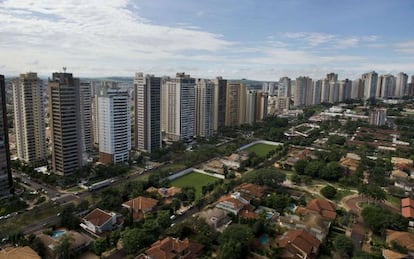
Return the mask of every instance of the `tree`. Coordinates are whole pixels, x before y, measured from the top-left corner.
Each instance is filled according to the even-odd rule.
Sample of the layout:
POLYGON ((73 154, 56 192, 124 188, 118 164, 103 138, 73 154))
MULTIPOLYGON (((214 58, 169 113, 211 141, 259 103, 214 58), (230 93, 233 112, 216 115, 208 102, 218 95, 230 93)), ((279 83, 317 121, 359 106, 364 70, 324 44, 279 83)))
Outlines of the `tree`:
POLYGON ((68 204, 70 205, 65 206, 62 211, 60 217, 60 222, 61 226, 66 227, 69 229, 79 229, 80 219, 73 214, 75 210, 75 206, 72 204, 68 204))
POLYGON ((333 199, 337 193, 337 189, 330 185, 326 185, 328 186, 323 187, 320 191, 323 196, 329 199, 333 199))
POLYGON ((340 163, 333 161, 331 162, 329 162, 320 172, 319 177, 326 180, 330 181, 333 180, 335 181, 342 177, 343 169, 340 164, 340 163))
POLYGON ((330 135, 327 141, 328 146, 329 145, 344 145, 346 141, 346 138, 342 136, 334 135, 330 135))
POLYGON ((249 245, 252 240, 254 236, 251 229, 247 225, 237 224, 233 224, 226 228, 220 237, 218 241, 222 244, 220 248, 220 258, 243 258, 248 255, 249 251, 249 245))
POLYGON ((71 254, 70 253, 70 248, 72 241, 73 243, 73 238, 70 236, 66 234, 64 234, 61 238, 58 245, 56 246, 54 250, 54 254, 56 259, 68 259, 72 258, 71 254))
POLYGON ((304 174, 312 177, 316 177, 318 176, 320 171, 324 168, 324 164, 322 161, 316 160, 312 160, 314 161, 310 161, 306 166, 304 170, 304 174))
POLYGON ((165 229, 166 228, 168 228, 171 224, 170 214, 169 211, 165 210, 161 210, 157 212, 157 216, 156 220, 158 225, 165 229))
POLYGON ((140 250, 148 245, 148 237, 145 232, 140 229, 127 229, 121 234, 121 238, 123 246, 123 247, 128 254, 134 254, 138 252, 140 250))
POLYGON ((294 165, 294 167, 295 171, 299 174, 304 174, 305 172, 305 168, 307 167, 308 163, 308 161, 304 160, 298 160, 294 165))
POLYGON ((252 183, 259 185, 264 185, 273 188, 277 188, 286 178, 286 176, 278 171, 274 169, 260 169, 255 171, 248 173, 243 176, 244 181, 252 183))
POLYGON ((342 234, 343 235, 338 235, 334 238, 333 243, 333 245, 336 251, 340 254, 341 258, 351 258, 352 256, 354 247, 353 242, 350 238, 342 234))
POLYGON ((384 230, 389 228, 394 230, 403 231, 407 230, 408 224, 408 219, 405 218, 398 214, 395 214, 381 207, 377 206, 366 206, 362 211, 361 215, 363 216, 364 220, 368 227, 370 227, 372 231, 379 234, 383 234, 384 230))
POLYGON ((93 244, 93 250, 95 253, 96 254, 100 256, 100 255, 108 249, 108 243, 106 239, 104 238, 99 238, 95 240, 93 244))

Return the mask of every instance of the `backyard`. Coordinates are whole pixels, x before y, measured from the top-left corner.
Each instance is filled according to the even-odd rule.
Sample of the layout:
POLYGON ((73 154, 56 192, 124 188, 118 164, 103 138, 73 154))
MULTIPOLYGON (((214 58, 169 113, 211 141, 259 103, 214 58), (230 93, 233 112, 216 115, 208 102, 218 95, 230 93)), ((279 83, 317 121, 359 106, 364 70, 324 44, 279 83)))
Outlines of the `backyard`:
POLYGON ((202 194, 202 187, 215 182, 219 179, 217 178, 199 173, 193 172, 192 172, 188 174, 178 178, 172 181, 171 184, 173 186, 182 188, 187 186, 190 187, 194 187, 196 191, 196 199, 201 198, 202 194))
POLYGON ((279 146, 270 145, 268 144, 258 143, 243 150, 249 152, 253 152, 259 157, 266 157, 269 152, 276 149, 279 146))

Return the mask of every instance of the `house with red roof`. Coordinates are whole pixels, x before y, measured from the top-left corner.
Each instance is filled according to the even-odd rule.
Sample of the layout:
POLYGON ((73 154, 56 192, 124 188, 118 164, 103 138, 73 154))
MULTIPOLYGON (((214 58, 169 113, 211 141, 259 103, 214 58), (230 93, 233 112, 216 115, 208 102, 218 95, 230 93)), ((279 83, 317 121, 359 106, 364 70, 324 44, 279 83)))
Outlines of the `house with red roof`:
POLYGON ((316 213, 322 216, 324 219, 332 221, 335 220, 337 214, 336 213, 335 205, 329 201, 324 199, 314 199, 310 201, 309 201, 306 207, 307 211, 312 213, 316 213))
POLYGON ((405 198, 401 199, 401 215, 404 217, 409 219, 409 225, 410 227, 414 227, 414 199, 408 198, 405 198))
POLYGON ((88 232, 92 232, 94 234, 98 235, 104 233, 102 232, 111 231, 119 227, 123 224, 122 223, 119 219, 119 218, 116 213, 112 212, 107 212, 98 208, 96 208, 88 214, 82 219, 82 223, 80 225, 82 228, 88 232))
POLYGON ((311 259, 316 258, 319 252, 320 241, 315 237, 309 233, 305 230, 290 230, 286 232, 281 236, 277 240, 277 244, 279 248, 281 248, 280 258, 302 259, 306 258, 307 259, 311 259))
POLYGON ((141 196, 139 196, 126 202, 122 204, 122 206, 132 211, 132 215, 134 220, 142 219, 146 216, 145 215, 153 211, 157 204, 158 204, 158 200, 141 196))
POLYGON ((191 241, 187 238, 182 241, 176 238, 166 237, 165 239, 159 240, 152 244, 150 248, 145 251, 145 254, 142 254, 137 257, 139 259, 174 259, 178 258, 183 259, 194 259, 199 258, 202 252, 203 245, 191 241))

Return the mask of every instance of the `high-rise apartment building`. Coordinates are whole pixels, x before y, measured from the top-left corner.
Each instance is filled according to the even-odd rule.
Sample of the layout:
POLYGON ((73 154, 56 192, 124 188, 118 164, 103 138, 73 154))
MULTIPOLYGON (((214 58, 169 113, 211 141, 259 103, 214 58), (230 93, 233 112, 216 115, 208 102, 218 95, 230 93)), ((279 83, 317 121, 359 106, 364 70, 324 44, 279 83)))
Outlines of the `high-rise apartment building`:
POLYGON ((374 110, 370 111, 369 116, 369 124, 377 126, 381 126, 385 125, 386 121, 386 115, 387 109, 385 108, 375 108, 374 110))
POLYGON ((364 90, 364 83, 362 79, 355 79, 357 80, 353 80, 352 83, 351 98, 357 100, 359 100, 363 98, 364 90))
POLYGON ((411 81, 408 85, 408 90, 406 91, 408 91, 407 95, 410 97, 413 97, 414 95, 414 76, 411 76, 411 81))
POLYGON ((250 125, 254 123, 256 121, 256 117, 257 99, 257 91, 253 90, 248 90, 246 96, 246 100, 245 119, 245 123, 250 125))
POLYGON ((225 126, 238 126, 245 123, 246 98, 247 88, 245 84, 239 83, 230 83, 230 81, 227 85, 226 102, 226 113, 225 126))
POLYGON ((0 196, 6 196, 13 192, 13 182, 11 170, 10 159, 9 145, 8 132, 7 113, 6 104, 6 88, 4 76, 0 74, 0 114, 1 118, 0 119, 0 196))
POLYGON ((303 76, 296 78, 296 83, 294 101, 294 105, 297 107, 302 107, 307 106, 311 104, 312 96, 312 79, 308 77, 301 77, 303 76))
POLYGON ((112 89, 102 89, 98 97, 98 110, 99 132, 99 162, 106 164, 128 162, 131 148, 131 128, 130 105, 128 92, 124 90, 112 89))
POLYGON ((195 135, 208 138, 213 135, 214 131, 214 106, 215 86, 214 82, 209 80, 203 79, 197 79, 195 89, 195 110, 196 116, 195 131, 195 135))
POLYGON ((225 126, 226 114, 226 102, 227 84, 227 80, 226 80, 221 77, 217 77, 214 81, 215 86, 214 93, 214 99, 213 110, 214 108, 213 117, 213 130, 216 131, 220 128, 225 126))
POLYGON ((330 83, 328 79, 323 79, 321 82, 321 103, 327 103, 329 102, 330 92, 330 83))
POLYGON ((93 151, 93 133, 92 110, 92 105, 91 86, 91 82, 80 82, 80 109, 81 125, 82 145, 82 149, 85 160, 93 151))
POLYGON ((278 84, 278 91, 277 95, 280 97, 291 97, 291 79, 288 77, 281 77, 278 84))
POLYGON ((278 93, 278 82, 263 82, 262 87, 262 91, 266 93, 271 96, 277 95, 278 93))
POLYGON ((314 105, 320 104, 321 102, 322 84, 322 80, 316 80, 318 81, 314 81, 312 87, 312 99, 311 103, 314 105))
POLYGON ((394 76, 390 74, 385 74, 387 75, 382 75, 378 77, 377 87, 376 92, 376 97, 379 98, 387 98, 394 97, 396 93, 396 80, 394 76))
POLYGON ((401 72, 397 74, 396 79, 396 85, 395 96, 400 98, 405 96, 408 95, 408 75, 402 72, 401 72))
POLYGON ((134 105, 135 114, 134 127, 134 145, 136 149, 151 152, 162 147, 161 130, 161 78, 150 75, 145 75, 142 73, 136 73, 134 81, 135 104, 134 105))
POLYGON ((81 127, 80 104, 80 84, 79 79, 73 77, 71 73, 53 73, 53 77, 49 82, 49 96, 50 120, 52 147, 52 170, 56 173, 61 175, 70 174, 82 166, 82 142, 81 127))
POLYGON ((337 82, 338 80, 338 74, 333 73, 329 73, 328 75, 327 73, 326 79, 330 82, 337 82))
POLYGON ((339 102, 342 102, 351 99, 352 91, 352 81, 348 79, 343 80, 339 81, 339 102))
POLYGON ((329 98, 328 102, 331 103, 335 103, 339 101, 339 82, 337 81, 330 81, 329 84, 330 88, 329 93, 330 91, 329 98))
POLYGON ((175 78, 171 78, 163 80, 162 91, 162 128, 165 138, 172 141, 186 140, 190 140, 194 137, 195 117, 195 79, 184 73, 177 73, 175 78))
POLYGON ((366 73, 362 75, 362 79, 364 82, 364 92, 363 99, 367 100, 368 99, 377 97, 376 96, 376 90, 378 78, 378 74, 374 71, 371 72, 367 73, 366 73))
POLYGON ((268 100, 269 96, 268 93, 264 92, 257 92, 256 109, 255 121, 258 122, 262 121, 267 117, 268 113, 268 100))
POLYGON ((12 83, 13 93, 14 115, 15 129, 17 157, 21 160, 34 166, 42 165, 47 162, 47 152, 45 132, 45 116, 44 112, 43 83, 38 77, 36 73, 29 73, 25 74, 21 74, 19 78, 14 79, 12 83))

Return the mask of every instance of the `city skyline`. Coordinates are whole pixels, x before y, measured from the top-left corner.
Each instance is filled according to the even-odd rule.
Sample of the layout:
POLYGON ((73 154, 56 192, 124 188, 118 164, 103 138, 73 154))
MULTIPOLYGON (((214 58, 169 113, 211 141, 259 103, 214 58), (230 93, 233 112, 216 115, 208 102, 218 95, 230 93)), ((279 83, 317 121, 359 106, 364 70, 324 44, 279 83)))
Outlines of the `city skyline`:
POLYGON ((171 75, 179 71, 185 71, 195 77, 212 78, 220 75, 226 78, 246 78, 258 80, 275 80, 283 76, 296 77, 304 75, 314 78, 323 78, 326 73, 333 71, 340 74, 342 78, 356 79, 363 73, 374 70, 380 74, 404 72, 410 75, 414 74, 414 64, 410 61, 414 56, 414 33, 404 29, 410 27, 409 15, 414 6, 413 2, 407 0, 391 1, 349 1, 345 3, 328 1, 264 1, 259 4, 248 1, 205 1, 196 4, 190 1, 171 2, 163 0, 146 2, 128 1, 90 2, 86 5, 80 5, 75 2, 38 2, 5 0, 0 3, 0 19, 3 23, 0 32, 3 36, 0 40, 2 65, 0 71, 8 76, 15 76, 24 71, 36 71, 42 77, 59 68, 65 66, 80 77, 119 76, 133 76, 137 70, 152 74, 171 75))

